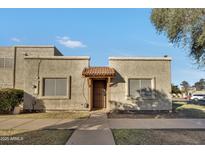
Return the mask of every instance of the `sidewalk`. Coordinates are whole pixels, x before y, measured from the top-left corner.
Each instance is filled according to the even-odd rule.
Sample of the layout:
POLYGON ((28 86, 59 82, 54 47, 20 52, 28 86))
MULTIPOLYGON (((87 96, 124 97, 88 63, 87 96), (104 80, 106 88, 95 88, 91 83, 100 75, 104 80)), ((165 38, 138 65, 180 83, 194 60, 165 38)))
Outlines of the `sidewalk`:
POLYGON ((108 122, 111 129, 184 129, 205 129, 205 119, 108 119, 108 122))
POLYGON ((77 129, 85 119, 0 119, 0 129, 17 129, 22 130, 20 129, 30 130, 47 129, 77 129))
POLYGON ((108 121, 106 113, 100 112, 94 113, 96 112, 92 113, 90 118, 84 121, 73 134, 68 141, 67 144, 74 145, 113 145, 115 144, 113 136, 108 124, 108 121))

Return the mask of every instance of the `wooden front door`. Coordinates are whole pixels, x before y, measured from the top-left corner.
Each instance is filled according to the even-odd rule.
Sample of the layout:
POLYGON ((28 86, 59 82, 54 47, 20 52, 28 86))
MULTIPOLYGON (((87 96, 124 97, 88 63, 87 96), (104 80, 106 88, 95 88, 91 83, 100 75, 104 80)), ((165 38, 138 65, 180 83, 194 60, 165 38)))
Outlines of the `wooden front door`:
POLYGON ((94 80, 93 83, 93 108, 105 108, 106 106, 106 81, 104 80, 94 80))

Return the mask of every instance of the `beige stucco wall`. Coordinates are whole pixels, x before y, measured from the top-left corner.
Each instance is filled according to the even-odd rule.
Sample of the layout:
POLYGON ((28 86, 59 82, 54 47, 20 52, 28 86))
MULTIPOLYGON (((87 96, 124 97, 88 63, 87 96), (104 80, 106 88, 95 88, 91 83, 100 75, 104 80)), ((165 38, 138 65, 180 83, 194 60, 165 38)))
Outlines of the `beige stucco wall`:
MULTIPOLYGON (((0 57, 14 57, 14 64, 13 68, 7 69, 0 69, 0 82, 6 82, 11 84, 7 87, 12 87, 25 90, 24 105, 24 109, 33 109, 60 110, 87 110, 83 105, 88 102, 88 88, 87 82, 82 76, 82 72, 84 68, 89 66, 90 58, 88 57, 65 57, 53 46, 16 46, 14 47, 0 47, 0 57), (68 79, 71 77, 71 98, 67 97, 42 97, 42 84, 43 78, 49 77, 64 77, 68 79), (33 86, 33 85, 37 85, 37 93, 33 86), (39 79, 38 76, 38 71, 39 73, 39 79), (40 69, 38 70, 38 65, 40 69)), ((170 110, 171 108, 170 98, 171 86, 171 59, 168 57, 153 58, 137 57, 132 57, 128 58, 124 57, 118 58, 112 56, 109 60, 109 66, 115 69, 117 73, 115 78, 111 82, 109 101, 110 106, 108 108, 114 109, 119 108, 119 109, 150 110, 170 110), (153 90, 157 92, 155 99, 143 99, 133 100, 128 97, 128 78, 152 78, 153 90)))
POLYGON ((55 48, 52 46, 42 46, 44 47, 38 46, 21 46, 17 46, 16 49, 16 60, 15 65, 16 63, 15 70, 16 68, 15 79, 15 88, 20 89, 24 89, 24 57, 28 56, 54 56, 55 52, 55 48), (26 56, 25 55, 26 53, 26 56))
POLYGON ((143 58, 137 57, 127 58, 120 58, 110 57, 109 60, 109 66, 114 68, 117 73, 116 77, 112 81, 111 88, 111 92, 110 105, 111 109, 116 109, 116 108, 124 110, 124 109, 137 110, 170 110, 171 108, 170 94, 171 90, 171 58, 143 58), (135 100, 129 98, 128 93, 128 78, 148 78, 152 79, 153 91, 156 90, 157 96, 153 99, 145 99, 139 98, 135 100))
POLYGON ((8 57, 13 58, 13 62, 14 66, 12 68, 8 68, 4 69, 0 68, 0 86, 2 82, 10 84, 7 87, 9 88, 24 89, 24 59, 25 55, 28 56, 59 56, 63 55, 58 51, 58 49, 53 46, 14 46, 12 47, 0 47, 0 57, 8 57))
MULTIPOLYGON (((8 88, 12 88, 13 86, 13 67, 11 68, 0 68, 0 88, 6 88, 5 85, 5 83, 8 88)), ((14 58, 14 48, 12 47, 0 47, 0 58, 4 58, 5 57, 10 58, 14 58)))
POLYGON ((45 57, 40 58, 32 58, 26 57, 25 60, 24 67, 25 71, 24 75, 25 81, 24 80, 25 86, 24 88, 25 92, 24 109, 33 109, 32 104, 36 103, 34 109, 58 110, 87 110, 87 108, 84 108, 84 104, 88 101, 88 94, 87 83, 83 77, 82 79, 82 72, 84 68, 89 66, 89 57, 63 57, 55 56, 45 57), (68 83, 67 88, 69 93, 69 78, 71 75, 71 97, 69 100, 69 95, 65 97, 48 97, 42 96, 43 86, 43 78, 68 78, 68 83), (39 89, 39 93, 36 94, 33 85, 39 85, 39 89), (38 64, 39 66, 39 84, 37 79, 38 77, 38 64))

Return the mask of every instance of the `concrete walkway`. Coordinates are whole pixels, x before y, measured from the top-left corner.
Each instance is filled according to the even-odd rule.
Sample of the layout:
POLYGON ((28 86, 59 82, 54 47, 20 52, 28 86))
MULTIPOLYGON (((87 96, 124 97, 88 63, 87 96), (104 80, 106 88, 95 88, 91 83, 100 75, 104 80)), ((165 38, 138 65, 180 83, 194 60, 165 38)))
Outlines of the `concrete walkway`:
POLYGON ((205 119, 109 119, 108 121, 110 129, 184 129, 205 129, 205 119))
POLYGON ((84 121, 73 134, 68 141, 67 144, 74 145, 113 145, 115 144, 113 136, 108 124, 108 121, 106 113, 100 112, 95 112, 93 113, 92 113, 90 118, 84 121))

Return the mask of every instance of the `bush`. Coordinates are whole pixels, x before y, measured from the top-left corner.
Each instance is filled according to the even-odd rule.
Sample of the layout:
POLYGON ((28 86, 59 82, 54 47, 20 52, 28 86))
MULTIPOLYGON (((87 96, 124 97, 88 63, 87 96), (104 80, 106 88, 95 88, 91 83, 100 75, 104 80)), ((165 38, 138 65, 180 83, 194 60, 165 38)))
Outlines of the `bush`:
POLYGON ((11 89, 7 88, 5 89, 1 89, 0 92, 0 112, 3 113, 8 113, 10 112, 23 101, 23 96, 24 94, 23 90, 15 89, 11 89))

